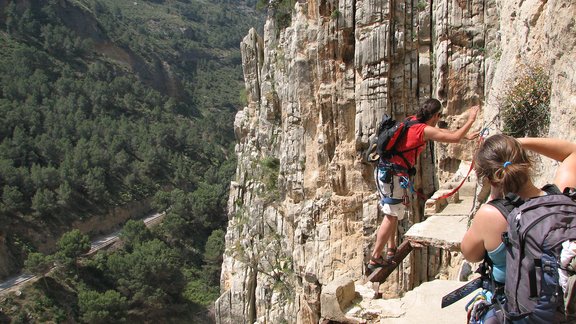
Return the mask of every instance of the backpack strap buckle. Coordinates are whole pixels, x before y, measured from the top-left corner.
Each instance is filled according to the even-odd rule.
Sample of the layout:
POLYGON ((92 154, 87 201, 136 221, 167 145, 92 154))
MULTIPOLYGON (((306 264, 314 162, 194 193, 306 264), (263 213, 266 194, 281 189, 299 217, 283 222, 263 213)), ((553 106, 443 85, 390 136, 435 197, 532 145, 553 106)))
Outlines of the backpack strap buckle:
POLYGON ((517 207, 521 206, 524 202, 521 197, 511 192, 507 194, 505 198, 514 206, 517 207))
POLYGON ((563 190, 563 194, 571 198, 576 200, 576 188, 568 187, 567 187, 563 190))
POLYGON ((504 232, 501 234, 501 238, 503 242, 505 245, 506 246, 510 246, 510 239, 508 233, 509 232, 504 232))

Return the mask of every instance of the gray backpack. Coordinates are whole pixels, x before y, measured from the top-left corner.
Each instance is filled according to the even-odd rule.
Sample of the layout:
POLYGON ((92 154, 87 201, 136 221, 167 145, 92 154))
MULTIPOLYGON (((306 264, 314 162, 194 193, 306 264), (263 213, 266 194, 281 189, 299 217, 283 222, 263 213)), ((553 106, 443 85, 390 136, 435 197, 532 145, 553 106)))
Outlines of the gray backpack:
MULTIPOLYGON (((576 204, 574 190, 563 193, 554 185, 548 185, 543 188, 548 194, 544 196, 534 197, 524 202, 512 194, 508 194, 505 201, 500 204, 506 208, 499 208, 508 221, 508 231, 501 236, 507 248, 505 293, 506 301, 504 305, 504 311, 507 319, 517 323, 555 323, 576 320, 563 314, 564 304, 563 291, 559 284, 559 273, 561 245, 565 240, 576 240, 576 204)), ((497 207, 498 202, 491 204, 497 207)))

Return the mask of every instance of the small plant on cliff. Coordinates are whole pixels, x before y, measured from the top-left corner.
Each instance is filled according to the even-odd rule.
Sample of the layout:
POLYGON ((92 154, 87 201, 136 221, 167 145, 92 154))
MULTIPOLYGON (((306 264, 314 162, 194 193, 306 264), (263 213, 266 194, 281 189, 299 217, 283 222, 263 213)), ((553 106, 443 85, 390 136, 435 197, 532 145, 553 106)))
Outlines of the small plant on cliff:
POLYGON ((420 12, 426 9, 427 5, 427 1, 421 0, 417 3, 416 8, 419 12, 420 12))
POLYGON ((535 66, 531 67, 525 67, 524 71, 516 78, 514 82, 505 92, 503 98, 501 98, 499 107, 500 115, 503 125, 503 133, 516 137, 532 136, 533 137, 544 136, 548 133, 550 122, 550 102, 551 82, 548 73, 541 66, 535 66))
POLYGON ((501 57, 502 53, 502 49, 497 47, 491 51, 491 57, 497 61, 499 61, 501 57))
POLYGON ((472 47, 473 50, 477 51, 481 54, 484 55, 486 52, 486 48, 482 45, 474 44, 472 47))
POLYGON ((248 95, 246 89, 241 89, 239 93, 239 101, 242 105, 243 106, 247 106, 248 104, 248 95))
POLYGON ((274 157, 266 157, 260 161, 260 165, 262 169, 262 181, 264 184, 267 191, 266 196, 267 200, 271 201, 275 200, 279 197, 278 182, 279 171, 280 163, 279 159, 274 157))
MULTIPOLYGON (((265 291, 266 298, 271 298, 273 294, 276 295, 275 302, 282 305, 293 301, 295 297, 294 284, 297 280, 294 270, 293 258, 284 246, 287 238, 283 234, 276 231, 276 226, 265 222, 258 224, 257 228, 262 229, 262 232, 250 236, 240 233, 240 237, 227 249, 226 254, 243 263, 259 275, 264 275, 261 279, 269 289, 265 291)), ((262 219, 260 214, 256 219, 262 219)))
POLYGON ((341 12, 337 9, 335 10, 331 13, 331 18, 333 19, 337 19, 341 16, 341 12))

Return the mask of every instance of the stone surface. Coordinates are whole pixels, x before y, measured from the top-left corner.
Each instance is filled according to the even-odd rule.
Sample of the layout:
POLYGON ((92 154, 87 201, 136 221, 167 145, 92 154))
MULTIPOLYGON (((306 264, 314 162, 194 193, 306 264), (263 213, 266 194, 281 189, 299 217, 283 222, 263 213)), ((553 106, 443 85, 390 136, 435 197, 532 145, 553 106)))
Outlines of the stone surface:
POLYGON ((348 308, 357 295, 355 289, 354 281, 346 277, 338 278, 331 282, 330 284, 326 285, 322 291, 321 298, 321 316, 325 319, 340 322, 353 322, 354 319, 345 317, 344 309, 348 308))
POLYGON ((407 292, 405 296, 397 300, 386 301, 381 307, 389 312, 382 314, 380 324, 401 324, 424 323, 434 323, 457 324, 466 323, 467 314, 465 310, 466 303, 474 296, 475 292, 455 303, 445 308, 441 308, 441 301, 442 297, 457 288, 461 287, 466 282, 441 280, 436 280, 422 284, 411 291, 407 292))
MULTIPOLYGON (((464 196, 456 202, 448 203, 438 212, 429 214, 426 220, 420 223, 414 224, 405 234, 404 238, 416 243, 438 247, 452 251, 459 251, 460 247, 460 243, 468 227, 469 214, 473 207, 475 200, 474 196, 464 196)), ((464 191, 468 193, 473 191, 464 191)))
POLYGON ((366 323, 406 324, 421 323, 452 323, 457 324, 466 323, 466 317, 465 304, 474 297, 475 292, 447 307, 441 309, 441 301, 443 296, 456 289, 464 285, 466 282, 451 280, 434 280, 432 281, 423 283, 400 298, 384 299, 374 299, 372 290, 367 284, 357 283, 356 286, 358 297, 346 310, 347 318, 360 318, 366 323))

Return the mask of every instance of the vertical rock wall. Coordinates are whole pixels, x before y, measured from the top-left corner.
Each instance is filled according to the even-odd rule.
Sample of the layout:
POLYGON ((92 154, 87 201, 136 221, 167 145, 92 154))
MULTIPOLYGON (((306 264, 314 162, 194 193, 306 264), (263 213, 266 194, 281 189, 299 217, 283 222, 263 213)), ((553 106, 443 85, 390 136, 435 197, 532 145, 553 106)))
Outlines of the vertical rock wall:
MULTIPOLYGON (((574 6, 569 1, 530 1, 340 0, 311 0, 296 2, 289 27, 282 29, 277 25, 272 12, 261 37, 252 29, 241 44, 248 105, 237 114, 235 122, 238 162, 236 179, 231 186, 229 205, 229 222, 221 281, 222 297, 215 303, 218 323, 317 323, 320 315, 320 293, 323 286, 342 274, 359 280, 381 218, 377 209, 377 198, 372 178, 372 165, 363 162, 362 155, 381 115, 386 112, 400 118, 415 112, 419 103, 431 96, 443 101, 445 118, 441 126, 455 128, 464 123, 468 106, 483 103, 485 120, 492 120, 497 113, 497 101, 513 74, 514 66, 535 59, 549 67, 553 76, 552 120, 565 118, 573 124, 575 100, 574 69, 574 6), (569 18, 559 18, 558 11, 572 13, 569 18)), ((462 161, 471 161, 474 145, 429 144, 422 155, 414 183, 417 190, 429 195, 454 175, 462 161)), ((392 294, 408 290, 440 274, 442 264, 450 261, 450 253, 431 248, 412 254, 387 281, 387 288, 392 294)), ((422 220, 422 202, 416 201, 410 216, 400 225, 400 234, 413 223, 422 220)), ((574 127, 551 130, 552 135, 576 139, 574 127)), ((480 119, 473 127, 478 131, 483 123, 480 119)))

